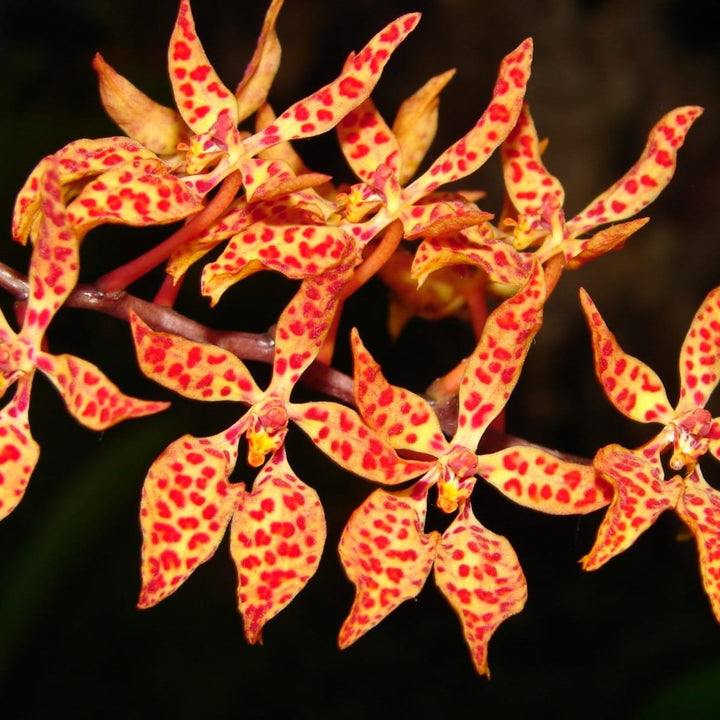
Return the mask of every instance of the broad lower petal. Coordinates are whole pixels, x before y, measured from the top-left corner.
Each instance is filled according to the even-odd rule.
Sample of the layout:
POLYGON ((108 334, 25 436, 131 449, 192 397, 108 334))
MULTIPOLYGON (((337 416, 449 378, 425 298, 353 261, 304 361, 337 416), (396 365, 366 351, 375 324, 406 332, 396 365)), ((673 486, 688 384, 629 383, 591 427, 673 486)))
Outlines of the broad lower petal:
POLYGON ((436 584, 457 614, 461 622, 464 636, 477 672, 489 676, 487 657, 490 638, 503 621, 523 610, 527 597, 527 584, 516 554, 507 539, 488 530, 478 522, 468 502, 444 533, 438 544, 434 570, 436 584))
POLYGON ((143 536, 141 573, 143 582, 137 607, 147 608, 156 604, 176 590, 198 566, 212 557, 224 535, 231 516, 245 492, 244 484, 232 485, 227 481, 237 461, 237 428, 234 426, 227 431, 212 437, 201 438, 185 435, 168 446, 152 465, 145 480, 141 499, 140 522, 143 536))
POLYGON ((637 451, 628 450, 618 445, 609 445, 599 450, 594 461, 594 468, 614 487, 614 497, 600 526, 594 546, 589 553, 581 559, 584 570, 595 570, 612 558, 628 549, 644 531, 648 529, 662 512, 675 507, 682 490, 682 480, 677 475, 665 482, 659 456, 646 456, 637 451))
POLYGON ((341 628, 338 641, 340 648, 346 648, 381 621, 406 600, 416 597, 422 588, 431 569, 439 536, 435 531, 425 535, 423 528, 425 515, 426 497, 413 500, 408 492, 394 493, 379 489, 372 493, 352 515, 340 539, 339 554, 346 573, 356 590, 356 596, 348 617, 341 628))
POLYGON ((250 493, 246 493, 232 519, 230 548, 238 573, 238 597, 239 609, 243 619, 246 638, 250 644, 262 643, 262 630, 265 624, 282 610, 302 590, 318 568, 326 537, 326 525, 322 506, 318 494, 296 476, 285 459, 284 448, 280 447, 261 471, 250 493))

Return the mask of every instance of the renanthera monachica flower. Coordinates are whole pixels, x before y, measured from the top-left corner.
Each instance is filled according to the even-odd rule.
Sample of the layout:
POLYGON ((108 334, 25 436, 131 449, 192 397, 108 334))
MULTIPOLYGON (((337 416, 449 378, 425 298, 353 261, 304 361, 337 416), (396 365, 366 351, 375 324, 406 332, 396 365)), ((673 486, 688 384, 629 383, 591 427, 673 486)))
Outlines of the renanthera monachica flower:
POLYGON ((0 311, 0 396, 12 384, 17 383, 15 395, 0 413, 0 519, 10 513, 21 500, 30 477, 39 457, 39 447, 30 433, 28 417, 30 389, 37 369, 46 375, 61 394, 68 410, 78 422, 92 429, 102 430, 126 419, 157 412, 167 407, 168 403, 143 401, 125 395, 94 365, 73 355, 53 355, 47 352, 44 345, 45 334, 50 322, 76 285, 79 271, 79 239, 66 212, 61 195, 59 165, 55 158, 49 157, 43 164, 43 173, 37 177, 38 219, 31 232, 33 249, 30 265, 28 297, 24 305, 21 328, 16 334, 0 311))
POLYGON ((380 482, 398 482, 413 477, 424 464, 401 459, 391 448, 386 448, 351 409, 331 402, 292 403, 290 397, 293 387, 318 354, 330 327, 340 290, 353 270, 353 258, 346 258, 341 264, 321 275, 306 279, 281 315, 276 330, 272 378, 266 390, 260 390, 242 360, 219 348, 151 330, 135 315, 132 322, 139 366, 147 376, 186 397, 208 401, 233 400, 251 406, 230 428, 211 437, 198 438, 187 435, 172 443, 153 464, 144 483, 141 515, 143 534, 142 586, 139 607, 150 607, 174 591, 198 565, 212 557, 231 520, 231 550, 239 576, 238 599, 248 641, 259 642, 263 625, 290 602, 316 570, 325 540, 325 521, 317 494, 296 476, 285 459, 284 442, 290 421, 315 434, 318 445, 332 457, 352 458, 362 466, 364 476, 380 482), (247 463, 252 467, 264 466, 250 491, 229 481, 238 457, 238 443, 243 434, 247 439, 247 463))
MULTIPOLYGON (((418 595, 433 565, 437 585, 458 614, 477 671, 488 674, 487 651, 491 635, 506 618, 520 611, 526 602, 526 583, 515 552, 507 540, 482 526, 473 514, 469 499, 479 474, 513 500, 542 511, 559 514, 588 512, 608 504, 604 484, 589 465, 572 464, 537 448, 510 447, 488 456, 475 454, 482 435, 504 407, 516 383, 532 340, 541 326, 545 292, 542 268, 535 262, 531 276, 515 296, 503 302, 488 318, 479 342, 467 362, 460 385, 457 429, 452 439, 447 440, 429 403, 424 398, 389 384, 355 333, 353 340, 356 402, 365 422, 395 451, 428 458, 428 471, 411 486, 401 490, 378 489, 353 513, 340 541, 340 554, 348 576, 356 587, 356 599, 340 633, 340 646, 346 648, 403 602, 418 595), (424 531, 428 493, 433 486, 437 492, 437 506, 445 513, 460 511, 443 534, 424 531)), ((345 466, 360 472, 351 459, 345 466)))
POLYGON ((705 406, 720 378, 720 286, 710 292, 697 310, 681 348, 679 361, 680 397, 674 409, 667 398, 662 381, 653 370, 640 360, 624 352, 606 325, 588 294, 581 290, 581 299, 592 335, 596 372, 606 396, 619 411, 631 419, 645 423, 660 423, 663 429, 646 444, 634 450, 612 445, 602 448, 595 457, 594 466, 613 487, 614 498, 600 527, 594 547, 582 560, 586 570, 596 569, 632 545, 663 511, 673 508, 694 535, 697 543, 703 584, 716 618, 720 620, 720 493, 705 481, 698 460, 708 452, 720 460, 720 418, 713 418, 705 406), (660 456, 667 450, 672 450, 668 465, 674 474, 666 479, 660 456))

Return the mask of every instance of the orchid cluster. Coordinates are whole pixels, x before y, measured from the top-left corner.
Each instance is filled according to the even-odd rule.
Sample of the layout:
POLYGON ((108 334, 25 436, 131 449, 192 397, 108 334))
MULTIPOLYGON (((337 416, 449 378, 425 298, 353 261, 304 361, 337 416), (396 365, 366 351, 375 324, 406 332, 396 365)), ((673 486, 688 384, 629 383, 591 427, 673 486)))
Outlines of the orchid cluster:
POLYGON ((666 509, 674 508, 697 539, 704 588, 720 621, 720 494, 703 479, 698 460, 708 452, 720 459, 720 423, 704 407, 720 376, 720 287, 711 291, 694 318, 680 354, 681 395, 674 410, 653 370, 622 350, 585 291, 581 299, 591 331, 597 375, 611 404, 630 419, 663 426, 642 448, 603 447, 587 462, 505 434, 504 410, 542 321, 545 303, 563 274, 621 246, 648 221, 636 216, 669 184, 678 152, 701 107, 676 107, 653 127, 641 156, 625 175, 569 220, 564 216, 564 188, 543 164, 543 145, 524 99, 534 49, 529 38, 503 58, 488 107, 469 131, 418 173, 436 133, 440 93, 455 71, 439 73, 403 102, 391 124, 381 116, 370 96, 392 54, 420 22, 417 12, 395 19, 348 58, 335 80, 276 115, 267 100, 282 54, 275 27, 282 0, 271 1, 256 49, 236 90, 229 89, 211 66, 197 35, 188 0, 181 1, 167 56, 176 109, 158 105, 97 55, 94 61, 104 107, 125 135, 72 142, 39 162, 18 195, 12 225, 13 239, 32 246, 28 277, 3 284, 16 295, 17 333, 0 313, 0 393, 15 384, 14 395, 0 412, 0 518, 7 516, 21 500, 40 453, 28 424, 31 388, 36 369, 49 377, 75 419, 94 430, 166 409, 168 404, 125 396, 95 365, 73 355, 51 355, 44 333, 62 307, 77 301, 82 242, 89 231, 105 223, 145 226, 184 222, 162 242, 82 290, 129 322, 141 373, 175 393, 199 402, 238 402, 237 420, 213 436, 181 436, 161 452, 147 473, 139 509, 143 536, 139 608, 151 607, 178 589, 197 567, 211 558, 229 528, 231 553, 238 575, 238 605, 248 642, 261 642, 263 627, 301 591, 318 568, 327 535, 321 497, 293 471, 284 440, 298 428, 332 461, 376 486, 348 520, 339 544, 340 560, 357 593, 338 640, 346 648, 421 590, 430 574, 458 616, 476 671, 488 675, 488 640, 503 621, 522 610, 528 593, 520 562, 509 540, 479 523, 471 504, 474 486, 481 479, 515 503, 548 514, 585 514, 607 508, 594 546, 581 563, 592 570, 626 549, 666 509), (463 310, 477 338, 473 352, 423 393, 390 384, 355 329, 349 336, 355 368, 351 380, 331 368, 344 302, 375 274, 389 287, 389 332, 396 337, 410 317, 442 318, 463 310), (259 353, 257 343, 213 342, 212 334, 171 310, 191 266, 211 253, 201 272, 200 292, 215 306, 235 283, 261 270, 279 273, 298 284, 259 353), (305 165, 291 142, 334 130, 355 182, 342 185, 305 165), (499 217, 480 208, 483 192, 442 188, 480 169, 496 149, 501 154, 506 200, 499 217), (127 295, 126 286, 163 264, 166 276, 151 303, 127 295), (296 402, 292 391, 311 376, 324 399, 296 402), (451 517, 443 532, 425 529, 429 502, 451 517), (261 359, 273 367, 264 390, 243 361, 261 359), (259 472, 250 486, 232 479, 239 456, 259 472))

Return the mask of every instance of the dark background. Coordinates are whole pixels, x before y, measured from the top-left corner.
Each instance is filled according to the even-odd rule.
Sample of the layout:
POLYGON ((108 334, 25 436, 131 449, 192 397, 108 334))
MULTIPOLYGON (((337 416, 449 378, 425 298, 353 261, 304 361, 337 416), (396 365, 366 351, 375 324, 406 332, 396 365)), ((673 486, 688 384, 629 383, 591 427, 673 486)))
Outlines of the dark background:
MULTIPOLYGON (((139 581, 138 499, 146 468, 164 447, 181 434, 211 435, 230 424, 242 409, 178 401, 163 416, 141 419, 96 435, 73 423, 49 383, 37 381, 30 422, 43 451, 23 503, 0 526, 0 713, 3 718, 185 718, 444 717, 461 711, 484 717, 713 718, 720 716, 720 632, 702 591, 693 544, 676 540, 680 524, 668 513, 629 551, 596 573, 583 574, 576 561, 589 549, 599 518, 547 518, 516 507, 482 486, 472 503, 481 522, 513 541, 528 579, 530 596, 525 611, 502 626, 490 645, 491 682, 475 676, 454 615, 429 580, 417 602, 408 602, 346 652, 336 650, 335 636, 352 600, 352 589, 333 551, 346 518, 372 488, 337 471, 294 433, 289 440, 289 457, 298 474, 319 490, 328 514, 329 543, 320 571, 293 603, 266 627, 264 647, 247 647, 235 607, 235 576, 226 545, 173 596, 148 612, 135 610, 139 581)), ((528 96, 540 134, 551 138, 545 164, 565 184, 569 217, 623 173, 639 155, 650 127, 675 105, 698 104, 707 108, 682 149, 675 181, 649 211, 652 221, 623 250, 565 277, 547 309, 545 323, 509 409, 509 429, 537 442, 588 456, 604 443, 639 444, 652 430, 625 420, 605 401, 592 374, 588 337, 576 298, 580 283, 588 289, 626 350, 646 360, 664 378, 671 400, 677 396, 677 353, 692 315, 706 293, 718 283, 717 197, 720 191, 720 154, 717 149, 720 55, 713 3, 708 0, 552 0, 548 2, 433 0, 344 3, 324 0, 287 0, 277 27, 285 55, 270 100, 278 111, 337 76, 345 56, 400 13, 421 9, 424 19, 389 63, 374 98, 386 118, 430 76, 456 66, 459 72, 442 95, 440 128, 431 158, 468 130, 486 106, 500 59, 528 35, 535 37, 535 61, 528 96)), ((90 62, 97 49, 120 72, 160 102, 171 104, 165 54, 177 6, 169 0, 102 3, 82 0, 33 3, 0 1, 0 44, 5 72, 0 87, 0 212, 9 227, 13 197, 38 159, 74 139, 116 134, 100 105, 90 62)), ((415 320, 393 347, 383 329, 385 291, 373 283, 348 305, 345 325, 356 324, 392 381, 420 390, 473 347, 468 330, 455 319, 436 326, 415 320)), ((98 363, 124 391, 153 399, 169 396, 137 374, 127 331, 119 321, 67 309, 52 322, 51 351, 72 352, 98 363)), ((266 4, 195 0, 193 9, 206 52, 228 86, 234 87, 252 53, 266 4)), ((212 313, 188 285, 179 308, 217 327, 262 331, 274 321, 293 286, 265 273, 234 287, 212 313)), ((83 247, 83 280, 91 280, 165 237, 163 232, 105 227, 93 231, 83 247)), ((311 168, 349 179, 332 135, 296 144, 311 168)), ((501 198, 499 162, 496 157, 464 185, 489 191, 482 208, 497 212, 501 198)), ((24 271, 29 253, 11 243, 8 231, 0 259, 24 271)), ((719 488, 717 465, 711 457, 703 465, 707 478, 719 488)), ((132 289, 152 295, 157 275, 132 289)), ((347 349, 339 348, 339 364, 347 365, 347 349)))

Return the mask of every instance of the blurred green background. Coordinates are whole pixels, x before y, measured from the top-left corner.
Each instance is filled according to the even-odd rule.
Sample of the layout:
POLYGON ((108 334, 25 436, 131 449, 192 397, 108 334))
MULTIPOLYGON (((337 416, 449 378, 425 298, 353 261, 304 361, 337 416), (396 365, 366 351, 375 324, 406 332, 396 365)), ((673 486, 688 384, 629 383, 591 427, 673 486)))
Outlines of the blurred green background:
MULTIPOLYGON (((168 412, 95 434, 73 423, 50 384, 40 380, 34 389, 31 424, 43 452, 22 505, 0 525, 0 718, 186 718, 445 717, 459 711, 489 718, 720 718, 720 632, 701 588, 693 543, 677 541, 678 521, 664 516, 630 551, 594 574, 583 574, 576 561, 589 549, 599 518, 554 518, 532 514, 479 486, 473 505, 480 521, 513 541, 528 579, 530 596, 525 611, 502 626, 490 645, 491 682, 475 676, 454 615, 430 581, 416 602, 407 603, 349 650, 337 651, 335 636, 353 598, 333 549, 347 517, 372 488, 337 471, 295 433, 289 438, 289 458, 299 475, 319 490, 328 514, 329 542, 320 571, 301 595, 266 628, 264 647, 247 647, 235 607, 235 575, 226 545, 174 595, 150 611, 135 610, 139 581, 138 501, 146 468, 167 444, 183 433, 212 434, 229 425, 242 411, 236 406, 213 407, 177 400, 168 412)), ((635 162, 651 126, 675 105, 698 104, 707 108, 683 147, 675 180, 649 211, 652 221, 622 251, 562 278, 509 409, 509 429, 534 441, 587 456, 609 441, 633 446, 648 438, 651 430, 625 421, 605 401, 592 374, 587 334, 576 298, 580 283, 588 289, 625 348, 654 366, 673 399, 677 391, 677 353, 691 317, 705 294, 720 281, 716 210, 720 187, 718 143, 720 48, 711 0, 570 0, 485 2, 469 0, 392 0, 351 3, 316 0, 287 0, 277 25, 285 56, 270 100, 278 111, 336 76, 348 51, 360 48, 379 28, 404 11, 422 10, 424 20, 393 57, 373 97, 386 117, 430 76, 456 66, 459 72, 442 95, 440 128, 432 157, 469 129, 486 106, 500 59, 529 34, 535 38, 535 64, 528 94, 539 133, 550 138, 545 164, 565 184, 567 212, 577 212, 635 162)), ((165 54, 176 11, 174 0, 116 2, 0 0, 0 44, 5 72, 0 87, 0 212, 9 228, 13 197, 38 159, 76 138, 109 136, 117 131, 101 109, 90 61, 98 49, 114 67, 156 99, 171 105, 165 54)), ((394 346, 384 332, 385 292, 375 282, 348 304, 345 326, 356 325, 392 381, 420 390, 472 348, 472 338, 461 322, 412 323, 394 346)), ((138 375, 126 327, 112 319, 68 309, 55 320, 49 332, 52 352, 73 352, 99 364, 124 391, 151 399, 170 396, 138 375)), ((234 87, 250 58, 266 7, 263 1, 196 0, 192 8, 207 54, 228 85, 234 87)), ((263 331, 274 321, 293 287, 281 278, 263 273, 233 288, 212 312, 188 283, 178 307, 215 327, 263 331)), ((84 246, 83 280, 91 280, 165 237, 163 232, 105 227, 92 232, 84 246)), ((330 135, 296 144, 309 166, 343 180, 351 178, 330 135)), ((499 161, 495 157, 463 186, 488 190, 484 209, 499 211, 501 199, 499 161)), ((24 271, 29 253, 11 243, 8 231, 0 259, 24 271)), ((132 289, 150 297, 159 278, 155 275, 132 289)), ((713 459, 703 465, 707 479, 720 487, 713 459)), ((338 362, 347 369, 348 350, 340 347, 338 362)))

